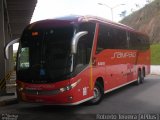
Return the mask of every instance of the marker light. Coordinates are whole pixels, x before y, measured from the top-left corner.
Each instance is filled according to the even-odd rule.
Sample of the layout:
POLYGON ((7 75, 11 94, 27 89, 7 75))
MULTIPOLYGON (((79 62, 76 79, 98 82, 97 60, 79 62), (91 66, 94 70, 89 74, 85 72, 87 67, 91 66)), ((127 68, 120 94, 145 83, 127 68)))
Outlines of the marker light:
POLYGON ((32 32, 32 36, 38 36, 38 32, 32 32))

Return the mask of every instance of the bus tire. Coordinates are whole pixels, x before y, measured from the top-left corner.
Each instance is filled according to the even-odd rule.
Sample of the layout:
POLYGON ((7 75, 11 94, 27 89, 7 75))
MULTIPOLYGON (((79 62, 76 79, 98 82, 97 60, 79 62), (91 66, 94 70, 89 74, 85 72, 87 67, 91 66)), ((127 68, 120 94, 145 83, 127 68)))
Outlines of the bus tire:
POLYGON ((94 98, 93 99, 89 101, 92 105, 96 105, 100 103, 103 97, 104 93, 102 85, 98 82, 97 81, 94 87, 94 98))
POLYGON ((145 82, 144 81, 144 76, 145 78, 144 73, 146 71, 142 71, 141 74, 140 84, 141 83, 145 82))
POLYGON ((139 85, 142 81, 142 77, 140 69, 138 72, 137 82, 136 80, 136 85, 139 85))

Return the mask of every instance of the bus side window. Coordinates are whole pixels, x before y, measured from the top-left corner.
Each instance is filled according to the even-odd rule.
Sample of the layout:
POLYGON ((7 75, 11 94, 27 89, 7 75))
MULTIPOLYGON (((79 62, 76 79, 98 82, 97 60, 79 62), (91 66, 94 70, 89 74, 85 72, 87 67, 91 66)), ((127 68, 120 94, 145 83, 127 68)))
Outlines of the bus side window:
POLYGON ((149 49, 150 48, 150 44, 149 37, 148 36, 144 36, 146 49, 149 49))
POLYGON ((100 24, 99 29, 98 38, 97 43, 96 54, 97 54, 104 50, 105 48, 106 50, 106 44, 108 32, 107 34, 107 26, 103 25, 100 24))
POLYGON ((107 48, 110 49, 127 49, 128 47, 127 39, 126 32, 127 31, 118 28, 109 26, 109 34, 110 32, 109 40, 107 42, 107 48))
POLYGON ((131 33, 130 35, 130 39, 129 43, 130 45, 130 49, 134 50, 138 50, 136 49, 140 50, 144 50, 149 49, 149 45, 150 47, 148 38, 142 35, 137 34, 135 33, 131 33))
POLYGON ((86 45, 85 41, 86 43, 86 39, 87 38, 84 37, 80 38, 77 48, 77 65, 85 65, 87 61, 86 60, 86 48, 85 43, 86 45))
POLYGON ((149 48, 149 41, 147 37, 142 35, 139 36, 139 37, 141 45, 140 48, 141 50, 145 50, 149 48))
POLYGON ((82 68, 83 67, 84 67, 89 64, 91 55, 91 53, 93 42, 95 27, 95 23, 91 23, 85 22, 87 23, 81 23, 78 27, 78 31, 88 31, 88 34, 84 36, 81 37, 78 43, 77 50, 76 58, 75 63, 76 69, 78 69, 78 70, 82 68))
POLYGON ((129 44, 131 45, 129 45, 131 50, 136 50, 138 48, 139 44, 137 42, 137 38, 136 34, 132 33, 130 33, 130 39, 129 44))

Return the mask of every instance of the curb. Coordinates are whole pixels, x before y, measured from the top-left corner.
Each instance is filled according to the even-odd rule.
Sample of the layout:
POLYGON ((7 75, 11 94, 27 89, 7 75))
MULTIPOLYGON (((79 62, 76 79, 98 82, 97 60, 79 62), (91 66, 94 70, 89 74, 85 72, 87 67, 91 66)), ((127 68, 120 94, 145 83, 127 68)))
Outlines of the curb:
POLYGON ((3 100, 5 101, 0 101, 0 106, 4 106, 8 105, 17 104, 18 103, 18 99, 16 98, 11 98, 13 99, 3 100))
POLYGON ((160 76, 160 74, 156 74, 154 73, 149 75, 153 75, 160 76))

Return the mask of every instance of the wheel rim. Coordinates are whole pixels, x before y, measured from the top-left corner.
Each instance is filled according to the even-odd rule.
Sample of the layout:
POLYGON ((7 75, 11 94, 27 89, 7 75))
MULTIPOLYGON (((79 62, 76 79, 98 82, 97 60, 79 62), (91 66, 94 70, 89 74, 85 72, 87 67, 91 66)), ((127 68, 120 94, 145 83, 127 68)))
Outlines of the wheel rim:
POLYGON ((138 75, 137 84, 140 84, 141 82, 141 72, 139 70, 138 75))
POLYGON ((137 81, 139 85, 140 82, 140 78, 141 80, 140 75, 138 75, 138 81, 137 81))
POLYGON ((95 87, 94 90, 94 97, 93 102, 97 102, 101 97, 101 93, 99 89, 100 88, 95 87))

